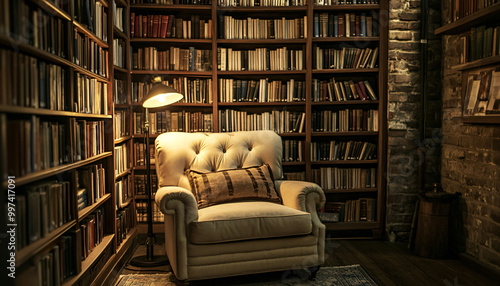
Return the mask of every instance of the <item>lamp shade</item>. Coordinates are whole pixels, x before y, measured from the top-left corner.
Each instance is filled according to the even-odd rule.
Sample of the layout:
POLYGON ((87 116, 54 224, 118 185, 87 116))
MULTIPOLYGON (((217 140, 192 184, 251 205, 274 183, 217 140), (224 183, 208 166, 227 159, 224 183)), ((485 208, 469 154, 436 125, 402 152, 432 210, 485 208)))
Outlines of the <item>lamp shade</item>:
POLYGON ((164 106, 172 104, 182 99, 183 95, 179 93, 173 88, 160 83, 155 83, 144 100, 142 106, 146 108, 155 108, 164 106))

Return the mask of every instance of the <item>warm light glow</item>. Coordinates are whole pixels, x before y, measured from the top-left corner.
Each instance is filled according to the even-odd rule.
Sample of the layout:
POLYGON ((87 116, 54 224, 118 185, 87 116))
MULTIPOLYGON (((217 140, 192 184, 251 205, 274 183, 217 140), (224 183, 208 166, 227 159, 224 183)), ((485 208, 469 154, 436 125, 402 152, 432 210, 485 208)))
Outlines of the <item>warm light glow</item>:
POLYGON ((165 103, 166 99, 166 94, 160 94, 156 97, 158 97, 158 101, 161 103, 165 103))

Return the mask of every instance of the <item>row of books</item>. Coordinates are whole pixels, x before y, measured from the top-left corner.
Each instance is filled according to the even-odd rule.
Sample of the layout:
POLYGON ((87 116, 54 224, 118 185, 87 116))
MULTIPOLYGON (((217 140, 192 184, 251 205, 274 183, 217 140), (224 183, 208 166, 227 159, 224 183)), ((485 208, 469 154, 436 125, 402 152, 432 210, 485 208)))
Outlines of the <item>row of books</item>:
POLYGON ((173 15, 136 15, 133 11, 131 14, 131 38, 171 38, 194 39, 210 39, 212 32, 212 19, 200 19, 200 15, 193 15, 189 18, 177 18, 173 15))
POLYGON ((359 222, 361 221, 372 222, 376 221, 376 210, 377 200, 373 198, 362 198, 354 200, 348 200, 344 202, 327 202, 323 210, 319 212, 319 216, 322 222, 359 222))
POLYGON ((48 63, 39 59, 4 49, 0 49, 0 91, 4 96, 0 96, 0 104, 21 106, 25 107, 44 108, 54 110, 66 110, 67 103, 66 98, 67 71, 60 66, 48 63))
POLYGON ((140 70, 160 70, 195 71, 211 71, 212 67, 212 50, 207 50, 197 49, 193 47, 185 48, 172 47, 168 50, 160 51, 155 47, 148 47, 144 48, 138 48, 137 50, 133 50, 132 55, 133 69, 140 70))
POLYGON ((307 1, 305 0, 218 0, 217 4, 220 7, 239 7, 237 6, 246 7, 256 7, 261 6, 265 7, 272 6, 282 6, 280 7, 289 6, 302 6, 306 5, 307 1))
POLYGON ((249 17, 240 19, 232 16, 219 16, 218 34, 220 39, 302 39, 307 38, 307 15, 300 18, 286 19, 285 17, 274 19, 267 19, 253 18, 249 17))
POLYGON ((311 123, 313 132, 338 132, 361 131, 378 131, 378 110, 352 109, 345 109, 336 111, 332 110, 313 111, 311 118, 311 123))
POLYGON ((463 106, 463 115, 474 116, 492 114, 500 114, 500 67, 489 68, 474 72, 468 74, 466 89, 463 106))
POLYGON ((40 182, 17 191, 16 194, 16 221, 17 225, 16 240, 16 249, 19 250, 32 243, 33 243, 46 236, 66 223, 74 219, 72 211, 73 200, 71 194, 70 183, 67 181, 60 181, 50 180, 40 182))
POLYGON ((306 180, 305 172, 284 172, 283 176, 285 180, 306 181, 304 180, 306 180))
POLYGON ((342 5, 361 4, 378 4, 380 0, 314 0, 314 5, 319 6, 342 5))
POLYGON ((90 205, 88 201, 88 194, 87 189, 83 188, 84 189, 78 189, 77 192, 77 207, 78 211, 80 211, 90 205))
POLYGON ((114 104, 128 104, 128 101, 127 96, 128 98, 127 89, 127 81, 126 81, 114 78, 116 79, 113 79, 114 84, 113 87, 113 100, 114 104))
POLYGON ((303 161, 303 152, 302 154, 303 146, 303 142, 298 140, 282 140, 283 150, 283 156, 282 158, 283 162, 299 162, 303 161))
POLYGON ((378 20, 378 15, 376 11, 372 11, 368 17, 366 13, 361 13, 357 14, 353 13, 314 13, 313 18, 313 31, 314 37, 370 37, 379 35, 378 20))
POLYGON ((62 259, 62 276, 63 280, 76 274, 79 272, 80 265, 77 261, 76 252, 77 247, 76 243, 77 239, 76 236, 77 234, 73 231, 67 231, 61 238, 61 242, 60 247, 61 245, 62 259))
MULTIPOLYGON (((146 156, 145 158, 146 150, 146 144, 141 142, 134 142, 134 166, 146 166, 146 156)), ((154 144, 150 144, 149 149, 150 160, 150 164, 153 165, 155 164, 154 144)))
POLYGON ((244 80, 219 78, 219 102, 288 102, 305 101, 306 94, 305 83, 304 81, 298 81, 291 79, 287 81, 273 80, 270 81, 268 78, 264 78, 257 80, 244 80))
POLYGON ((313 89, 312 100, 316 102, 323 101, 337 101, 360 100, 378 100, 378 96, 376 94, 369 81, 367 80, 355 82, 352 80, 336 81, 335 78, 332 78, 328 80, 313 79, 313 89))
POLYGON ((108 31, 107 22, 108 16, 107 5, 106 3, 106 8, 100 0, 75 0, 74 5, 74 20, 86 27, 97 36, 97 37, 107 43, 108 37, 108 31))
MULTIPOLYGON (((213 132, 213 127, 212 123, 213 117, 211 113, 194 112, 184 111, 186 110, 175 112, 168 110, 166 111, 149 113, 150 134, 160 134, 166 132, 213 132)), ((134 112, 134 134, 142 134, 142 129, 144 121, 144 113, 140 113, 134 112)))
POLYGON ((116 0, 113 0, 113 13, 114 17, 113 18, 113 22, 114 26, 120 30, 120 31, 124 32, 125 22, 126 17, 124 17, 124 13, 126 10, 122 7, 118 7, 116 3, 116 0))
POLYGON ((129 111, 127 110, 115 110, 114 115, 115 113, 115 118, 113 122, 114 124, 114 136, 115 140, 118 139, 125 137, 130 135, 128 131, 129 130, 127 122, 128 122, 129 116, 129 111))
POLYGON ((313 182, 319 185, 326 190, 347 189, 370 188, 376 188, 376 168, 350 168, 328 167, 325 168, 313 169, 312 174, 313 182))
POLYGON ((108 115, 108 84, 86 75, 75 72, 75 76, 73 110, 75 112, 95 114, 99 114, 108 115))
POLYGON ((36 9, 22 1, 10 1, 4 0, 2 4, 2 10, 0 24, 0 32, 21 42, 29 44, 48 52, 66 59, 67 53, 67 44, 66 22, 60 18, 51 16, 41 9, 36 9), (18 19, 23 19, 23 21, 18 21, 18 19))
POLYGON ((130 0, 131 4, 156 4, 171 5, 175 4, 194 5, 211 5, 211 0, 130 0))
POLYGON ((95 247, 100 244, 104 236, 104 209, 105 208, 101 207, 93 213, 87 216, 84 220, 80 222, 80 227, 82 238, 81 243, 82 256, 82 260, 85 260, 95 247))
POLYGON ((286 47, 274 49, 264 48, 258 48, 254 50, 234 50, 231 48, 221 48, 217 48, 218 64, 218 70, 223 71, 265 71, 269 70, 273 71, 296 70, 304 70, 304 54, 302 50, 291 50, 286 47))
MULTIPOLYGON (((137 222, 140 223, 144 223, 148 221, 147 218, 147 202, 145 201, 137 201, 136 204, 137 222)), ((153 219, 153 223, 164 222, 164 216, 157 205, 158 204, 152 204, 153 219)))
MULTIPOLYGON (((77 169, 77 184, 78 188, 77 193, 79 193, 79 199, 83 198, 81 201, 82 205, 90 206, 96 202, 105 195, 106 187, 105 183, 106 179, 105 170, 102 163, 93 165, 77 169)), ((79 209, 83 209, 85 206, 81 208, 79 203, 79 209)))
POLYGON ((134 227, 135 223, 135 212, 134 212, 132 207, 128 207, 122 210, 121 210, 116 213, 116 223, 117 231, 116 229, 117 239, 117 245, 119 246, 127 236, 128 232, 134 227))
MULTIPOLYGON (((61 285, 62 278, 61 267, 61 253, 60 246, 56 244, 51 249, 49 252, 40 257, 35 261, 36 269, 38 273, 38 277, 39 285, 61 285)), ((63 255, 67 255, 69 251, 67 249, 63 255)))
MULTIPOLYGON (((134 176, 134 184, 135 194, 138 195, 146 195, 146 184, 147 176, 142 174, 139 174, 135 173, 134 176)), ((155 195, 158 188, 158 181, 157 176, 154 172, 152 175, 151 173, 151 187, 153 197, 155 195)))
POLYGON ((340 49, 332 48, 322 48, 316 45, 313 49, 313 69, 328 69, 367 68, 373 68, 377 67, 378 53, 378 47, 372 48, 350 48, 344 47, 340 49))
POLYGON ((478 27, 472 27, 470 31, 465 35, 460 38, 460 63, 462 64, 468 62, 493 56, 500 55, 500 39, 499 30, 500 26, 494 27, 487 27, 483 25, 478 27))
MULTIPOLYGON (((73 155, 74 161, 84 160, 100 154, 104 152, 105 144, 104 146, 105 126, 104 121, 95 121, 77 120, 74 118, 70 118, 70 135, 71 145, 74 151, 73 155)), ((62 145, 66 147, 70 145, 62 145)))
POLYGON ((225 110, 219 110, 219 125, 221 129, 221 132, 235 132, 242 131, 265 130, 272 130, 278 133, 300 133, 304 132, 305 112, 282 111, 274 110, 272 112, 254 113, 249 113, 246 111, 227 109, 225 110))
POLYGON ((18 177, 34 172, 61 165, 65 163, 69 163, 71 159, 71 150, 65 147, 70 146, 67 138, 68 132, 67 125, 57 122, 41 121, 39 117, 35 116, 31 116, 30 120, 7 120, 7 134, 9 134, 9 140, 7 140, 8 160, 8 174, 18 177))
POLYGON ((338 142, 334 141, 330 141, 328 142, 311 142, 310 148, 311 150, 311 161, 321 161, 344 160, 367 160, 376 159, 377 149, 375 144, 369 142, 353 141, 342 141, 338 142))
POLYGON ((73 62, 78 65, 94 73, 107 78, 108 72, 108 51, 99 45, 94 41, 90 38, 81 33, 80 33, 75 30, 74 35, 74 43, 73 62))
POLYGON ((453 22, 484 9, 498 2, 498 0, 477 0, 473 1, 463 0, 445 0, 443 7, 443 16, 449 16, 445 18, 450 19, 450 22, 453 22))
MULTIPOLYGON (((184 95, 183 99, 179 102, 186 103, 212 103, 212 78, 207 79, 199 78, 177 77, 170 80, 163 79, 162 83, 168 86, 171 86, 180 93, 184 95)), ((141 102, 145 96, 146 96, 153 85, 148 83, 132 81, 132 102, 141 102)))
POLYGON ((116 176, 130 169, 130 163, 128 158, 129 158, 128 144, 121 144, 119 145, 114 147, 115 151, 115 176, 116 176))
POLYGON ((124 47, 125 41, 121 39, 117 38, 113 40, 113 64, 116 66, 123 68, 125 67, 124 51, 124 47))
POLYGON ((123 208, 128 205, 127 204, 133 197, 132 177, 130 176, 126 176, 123 178, 115 182, 116 202, 116 209, 123 208))

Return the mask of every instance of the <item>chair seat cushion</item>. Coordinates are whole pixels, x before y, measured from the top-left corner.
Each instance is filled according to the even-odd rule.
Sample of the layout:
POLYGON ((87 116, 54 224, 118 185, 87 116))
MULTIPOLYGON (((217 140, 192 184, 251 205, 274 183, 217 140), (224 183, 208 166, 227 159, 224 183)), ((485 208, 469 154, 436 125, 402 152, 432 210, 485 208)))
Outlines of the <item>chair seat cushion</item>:
POLYGON ((311 234, 312 228, 311 217, 309 213, 293 209, 279 204, 266 202, 237 202, 217 205, 212 206, 199 210, 199 219, 189 224, 189 233, 190 242, 194 244, 207 244, 247 240, 266 238, 293 236, 311 234))

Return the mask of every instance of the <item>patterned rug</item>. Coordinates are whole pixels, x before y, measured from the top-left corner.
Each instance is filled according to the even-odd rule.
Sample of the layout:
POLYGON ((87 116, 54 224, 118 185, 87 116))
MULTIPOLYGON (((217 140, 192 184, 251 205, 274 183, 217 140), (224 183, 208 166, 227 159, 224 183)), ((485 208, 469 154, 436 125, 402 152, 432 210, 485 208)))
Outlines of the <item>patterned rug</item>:
POLYGON ((121 275, 118 280, 116 286, 144 286, 148 285, 155 286, 205 285, 216 286, 228 285, 247 286, 276 286, 280 285, 291 286, 365 286, 378 286, 360 265, 354 265, 350 266, 328 267, 322 267, 317 274, 316 281, 308 281, 308 272, 305 270, 299 270, 270 274, 260 274, 208 280, 189 282, 185 283, 177 280, 172 273, 162 274, 137 274, 121 275), (250 283, 247 281, 254 281, 250 283))

